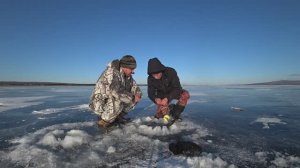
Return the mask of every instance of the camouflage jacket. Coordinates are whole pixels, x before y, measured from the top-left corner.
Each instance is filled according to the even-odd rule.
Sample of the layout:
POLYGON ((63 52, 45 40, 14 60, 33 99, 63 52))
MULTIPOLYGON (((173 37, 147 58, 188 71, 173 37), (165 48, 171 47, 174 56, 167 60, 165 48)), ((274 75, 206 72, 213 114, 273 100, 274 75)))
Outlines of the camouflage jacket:
POLYGON ((99 108, 103 107, 107 99, 112 98, 110 99, 118 100, 126 104, 128 104, 132 103, 135 94, 140 94, 142 97, 142 93, 140 89, 137 85, 135 81, 132 77, 133 76, 128 77, 127 78, 120 68, 119 64, 119 60, 114 60, 110 63, 109 63, 106 69, 101 75, 97 81, 96 85, 92 94, 89 107, 94 111, 99 111, 100 109, 99 108))

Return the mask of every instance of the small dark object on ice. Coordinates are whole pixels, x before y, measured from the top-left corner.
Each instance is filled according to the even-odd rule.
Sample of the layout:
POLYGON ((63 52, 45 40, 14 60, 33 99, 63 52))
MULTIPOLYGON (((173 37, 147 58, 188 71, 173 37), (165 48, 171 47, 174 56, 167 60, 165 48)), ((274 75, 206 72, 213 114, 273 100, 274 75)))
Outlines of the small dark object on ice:
POLYGON ((242 108, 238 107, 231 107, 231 111, 237 112, 244 111, 242 108))
POLYGON ((182 154, 182 155, 191 157, 192 156, 199 156, 201 153, 202 152, 202 148, 198 145, 192 142, 188 141, 176 141, 178 142, 170 143, 169 145, 169 149, 174 155, 178 155, 182 154))

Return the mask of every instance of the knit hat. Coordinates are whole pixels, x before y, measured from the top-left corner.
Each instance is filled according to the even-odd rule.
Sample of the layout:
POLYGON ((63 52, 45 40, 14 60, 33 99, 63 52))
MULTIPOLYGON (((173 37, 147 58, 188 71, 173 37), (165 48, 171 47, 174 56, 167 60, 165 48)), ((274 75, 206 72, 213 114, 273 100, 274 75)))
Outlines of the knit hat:
POLYGON ((126 55, 122 57, 120 61, 120 67, 135 69, 137 65, 136 62, 135 58, 133 56, 129 55, 126 55))

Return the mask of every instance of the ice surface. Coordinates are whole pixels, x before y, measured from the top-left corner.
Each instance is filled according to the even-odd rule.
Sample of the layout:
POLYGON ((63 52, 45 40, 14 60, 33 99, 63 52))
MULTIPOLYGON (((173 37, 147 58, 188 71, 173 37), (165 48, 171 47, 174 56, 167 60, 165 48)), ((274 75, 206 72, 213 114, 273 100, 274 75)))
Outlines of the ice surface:
MULTIPOLYGON (((125 165, 136 165, 140 167, 150 166, 163 167, 237 167, 220 158, 210 153, 205 153, 201 156, 197 157, 173 156, 167 149, 168 143, 163 137, 174 135, 182 135, 186 132, 192 132, 189 136, 191 141, 196 142, 209 134, 208 130, 191 122, 181 122, 174 124, 175 127, 169 130, 159 126, 153 126, 153 124, 159 124, 161 121, 148 117, 144 117, 135 120, 131 123, 122 128, 114 130, 107 134, 91 135, 84 130, 95 128, 95 122, 90 122, 54 125, 37 131, 29 135, 10 141, 17 145, 11 148, 4 158, 16 162, 20 165, 38 165, 42 167, 79 167, 79 165, 90 166, 95 167, 101 165, 117 166, 118 164, 125 165), (131 156, 130 160, 125 159, 126 152, 131 156), (165 159, 161 158, 164 155, 165 159)), ((269 162, 278 167, 287 167, 298 164, 300 161, 299 157, 280 154, 276 152, 274 159, 269 162)), ((254 153, 262 164, 267 162, 267 156, 273 153, 260 152, 254 153)))
POLYGON ((203 93, 199 92, 201 93, 197 92, 192 92, 191 91, 190 96, 208 96, 208 94, 207 93, 203 93))
POLYGON ((74 87, 70 86, 71 87, 54 87, 50 89, 51 92, 60 93, 78 93, 80 91, 85 91, 86 89, 86 87, 82 87, 79 91, 78 87, 74 87))
POLYGON ((27 167, 114 167, 233 167, 300 167, 299 118, 300 87, 258 87, 254 86, 240 87, 233 86, 219 87, 199 87, 194 86, 186 88, 192 94, 188 105, 182 115, 183 121, 177 122, 169 128, 165 127, 162 120, 158 120, 153 117, 156 107, 147 97, 146 89, 143 88, 144 98, 128 116, 134 120, 130 123, 116 127, 108 132, 96 126, 97 116, 89 110, 88 103, 93 87, 46 87, 9 89, 1 92, 0 105, 0 155, 0 168, 27 167), (201 146, 203 152, 199 156, 189 157, 182 155, 173 155, 169 150, 169 144, 178 140, 189 141, 201 146), (241 107, 246 110, 241 113, 233 113, 229 110, 231 106, 241 107), (259 128, 260 124, 265 128, 272 128, 267 130, 259 128), (9 112, 4 112, 3 108, 8 108, 9 112))
POLYGON ((203 103, 207 103, 209 101, 205 100, 193 100, 193 99, 189 101, 188 104, 197 103, 202 104, 203 103))

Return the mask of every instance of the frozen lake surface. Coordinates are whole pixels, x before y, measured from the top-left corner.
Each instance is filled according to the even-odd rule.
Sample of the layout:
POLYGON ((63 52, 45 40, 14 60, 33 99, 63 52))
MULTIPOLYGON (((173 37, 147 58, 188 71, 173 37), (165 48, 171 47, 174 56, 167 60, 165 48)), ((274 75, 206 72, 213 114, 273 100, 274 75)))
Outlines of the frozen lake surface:
POLYGON ((142 100, 129 115, 134 121, 106 133, 96 125, 97 116, 89 110, 88 103, 93 87, 60 87, 0 87, 0 167, 43 167, 47 168, 56 167, 126 167, 249 167, 300 167, 300 86, 184 86, 191 94, 190 101, 182 116, 183 122, 177 122, 168 129, 162 125, 162 121, 153 118, 155 110, 155 106, 147 97, 146 87, 142 87, 144 95, 142 100), (196 156, 174 155, 169 149, 169 144, 180 141, 186 141, 194 143, 202 147, 202 153, 196 156))

